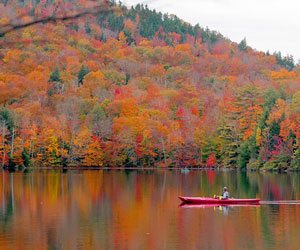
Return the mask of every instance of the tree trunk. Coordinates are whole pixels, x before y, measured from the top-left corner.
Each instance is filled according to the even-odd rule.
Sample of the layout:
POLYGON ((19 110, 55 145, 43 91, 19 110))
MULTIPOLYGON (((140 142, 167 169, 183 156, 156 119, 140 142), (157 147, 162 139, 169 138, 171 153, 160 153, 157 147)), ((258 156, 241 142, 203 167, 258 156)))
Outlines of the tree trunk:
POLYGON ((167 164, 166 159, 165 145, 163 139, 161 138, 162 143, 163 147, 163 154, 165 166, 165 168, 167 164))
POLYGON ((3 124, 2 127, 2 138, 3 136, 2 141, 3 154, 2 157, 2 169, 4 168, 5 160, 5 143, 4 145, 5 141, 5 124, 3 124))

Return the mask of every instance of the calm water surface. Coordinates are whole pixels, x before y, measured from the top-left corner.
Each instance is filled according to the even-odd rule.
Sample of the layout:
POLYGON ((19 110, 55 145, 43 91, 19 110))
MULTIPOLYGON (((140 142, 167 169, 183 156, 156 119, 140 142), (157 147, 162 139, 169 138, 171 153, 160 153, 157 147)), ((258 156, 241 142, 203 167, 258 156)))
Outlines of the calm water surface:
POLYGON ((273 205, 218 207, 189 206, 179 207, 178 195, 195 196, 210 196, 220 193, 225 184, 233 197, 250 198, 260 197, 264 200, 299 200, 300 175, 295 173, 287 174, 266 173, 264 174, 256 173, 197 171, 182 174, 179 170, 113 171, 72 171, 62 172, 58 171, 0 172, 0 249, 117 249, 167 249, 299 249, 300 239, 300 205, 273 205))

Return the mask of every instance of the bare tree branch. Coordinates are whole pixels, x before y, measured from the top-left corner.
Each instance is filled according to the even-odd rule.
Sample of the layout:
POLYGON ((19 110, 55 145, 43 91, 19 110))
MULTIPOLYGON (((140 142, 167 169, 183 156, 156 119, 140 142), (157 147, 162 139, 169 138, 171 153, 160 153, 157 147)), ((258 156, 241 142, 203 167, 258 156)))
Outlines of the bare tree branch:
POLYGON ((103 5, 98 5, 91 8, 86 9, 82 10, 81 11, 74 14, 70 15, 55 16, 55 15, 57 11, 57 5, 53 13, 53 15, 30 21, 26 23, 17 24, 13 24, 12 22, 1 25, 0 26, 0 36, 2 36, 8 33, 31 26, 41 23, 45 24, 43 23, 62 21, 74 20, 88 15, 97 15, 99 14, 111 12, 115 10, 115 8, 114 7, 110 7, 107 4, 103 5))

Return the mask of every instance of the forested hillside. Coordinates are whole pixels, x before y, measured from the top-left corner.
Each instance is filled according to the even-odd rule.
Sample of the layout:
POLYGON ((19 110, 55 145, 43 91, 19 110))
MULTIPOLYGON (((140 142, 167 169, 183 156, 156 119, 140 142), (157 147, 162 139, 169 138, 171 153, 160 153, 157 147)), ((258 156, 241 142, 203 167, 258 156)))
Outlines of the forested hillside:
POLYGON ((103 11, 95 15, 85 15, 72 20, 43 22, 10 32, 4 32, 10 22, 24 23, 43 17, 70 15, 81 6, 90 6, 87 0, 60 1, 42 0, 29 1, 7 0, 0 4, 0 166, 110 166, 139 167, 156 166, 161 167, 214 166, 255 169, 300 169, 300 68, 294 65, 292 56, 282 57, 280 53, 270 54, 257 51, 248 46, 245 39, 239 43, 232 42, 217 32, 198 26, 192 26, 175 16, 160 13, 141 5, 129 9, 120 4, 103 1, 103 11))

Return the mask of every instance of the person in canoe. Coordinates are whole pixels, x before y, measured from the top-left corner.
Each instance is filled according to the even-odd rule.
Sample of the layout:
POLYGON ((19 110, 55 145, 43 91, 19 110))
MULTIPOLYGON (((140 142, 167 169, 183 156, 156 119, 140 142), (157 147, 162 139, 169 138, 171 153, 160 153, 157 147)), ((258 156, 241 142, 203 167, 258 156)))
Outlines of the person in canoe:
POLYGON ((214 198, 220 199, 224 199, 222 200, 227 199, 229 198, 229 193, 226 186, 225 188, 224 186, 223 191, 223 192, 221 196, 215 196, 214 194, 214 198))

